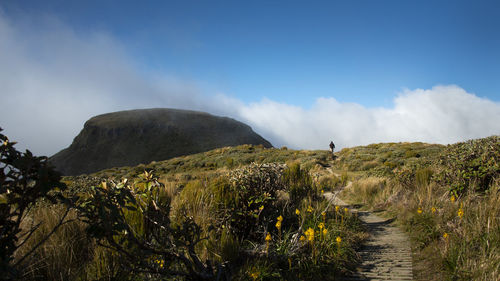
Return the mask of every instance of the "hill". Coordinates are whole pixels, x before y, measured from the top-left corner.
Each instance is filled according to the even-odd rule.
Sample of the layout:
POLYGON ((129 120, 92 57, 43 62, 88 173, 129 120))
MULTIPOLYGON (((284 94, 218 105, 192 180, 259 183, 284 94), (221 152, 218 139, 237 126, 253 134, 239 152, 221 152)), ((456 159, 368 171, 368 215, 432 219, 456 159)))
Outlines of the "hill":
POLYGON ((500 137, 493 136, 445 146, 421 143, 383 143, 342 149, 332 161, 329 151, 301 151, 275 148, 265 149, 263 145, 244 145, 220 148, 200 153, 134 166, 109 168, 89 175, 62 178, 67 187, 61 195, 74 200, 75 211, 69 214, 60 206, 47 201, 37 205, 25 219, 25 223, 36 227, 33 237, 16 252, 15 260, 43 241, 43 234, 51 231, 50 225, 42 222, 59 222, 68 214, 68 222, 29 257, 24 262, 26 280, 53 279, 187 280, 215 280, 217 276, 226 276, 218 280, 339 280, 362 267, 363 251, 374 236, 374 230, 359 220, 367 213, 351 212, 351 207, 342 209, 328 198, 337 195, 353 207, 367 209, 386 219, 383 225, 399 226, 410 239, 413 259, 404 261, 412 266, 413 280, 499 280, 500 256, 500 137))
POLYGON ((103 114, 92 118, 86 122, 83 129, 69 147, 52 156, 49 161, 64 175, 75 175, 95 172, 100 170, 114 167, 135 165, 168 159, 179 156, 192 154, 206 151, 221 147, 234 146, 244 144, 262 145, 266 147, 273 147, 269 142, 257 134, 247 125, 230 118, 216 116, 201 112, 173 109, 141 109, 103 114))

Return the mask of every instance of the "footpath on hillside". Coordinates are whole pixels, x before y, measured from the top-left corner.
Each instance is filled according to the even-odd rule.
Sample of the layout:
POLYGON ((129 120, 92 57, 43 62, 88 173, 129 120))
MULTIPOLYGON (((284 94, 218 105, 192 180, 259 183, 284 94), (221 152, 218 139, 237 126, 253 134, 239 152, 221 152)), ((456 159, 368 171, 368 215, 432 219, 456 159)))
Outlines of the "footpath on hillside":
POLYGON ((392 225, 392 220, 382 218, 369 211, 359 211, 343 201, 337 196, 339 192, 345 188, 350 188, 352 181, 347 186, 334 192, 325 192, 324 196, 334 204, 347 207, 354 213, 356 213, 364 223, 370 236, 362 247, 360 252, 361 262, 356 272, 343 279, 351 281, 362 280, 368 280, 372 281, 379 280, 413 280, 411 251, 410 242, 407 236, 398 228, 392 225))

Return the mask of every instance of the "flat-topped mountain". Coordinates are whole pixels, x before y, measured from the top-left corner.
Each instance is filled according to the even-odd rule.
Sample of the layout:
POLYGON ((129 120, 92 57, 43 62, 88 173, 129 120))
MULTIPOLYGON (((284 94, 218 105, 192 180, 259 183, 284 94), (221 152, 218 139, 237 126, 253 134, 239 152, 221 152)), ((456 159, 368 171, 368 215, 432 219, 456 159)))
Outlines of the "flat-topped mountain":
POLYGON ((270 143, 252 130, 248 125, 227 117, 221 117, 201 112, 184 110, 157 108, 114 112, 93 117, 86 122, 83 129, 69 147, 57 153, 50 158, 50 162, 64 175, 75 175, 94 172, 111 167, 128 166, 163 160, 179 156, 202 152, 221 147, 245 144, 261 144, 265 147, 273 147, 270 143))

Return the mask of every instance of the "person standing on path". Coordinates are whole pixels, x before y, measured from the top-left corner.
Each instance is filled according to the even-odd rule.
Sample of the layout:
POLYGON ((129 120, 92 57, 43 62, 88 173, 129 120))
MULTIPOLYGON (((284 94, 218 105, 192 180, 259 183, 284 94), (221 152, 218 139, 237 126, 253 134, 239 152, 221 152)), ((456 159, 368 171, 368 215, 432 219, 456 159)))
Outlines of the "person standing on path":
POLYGON ((332 154, 332 158, 333 160, 335 159, 334 152, 335 146, 333 142, 334 141, 331 141, 329 146, 332 154))

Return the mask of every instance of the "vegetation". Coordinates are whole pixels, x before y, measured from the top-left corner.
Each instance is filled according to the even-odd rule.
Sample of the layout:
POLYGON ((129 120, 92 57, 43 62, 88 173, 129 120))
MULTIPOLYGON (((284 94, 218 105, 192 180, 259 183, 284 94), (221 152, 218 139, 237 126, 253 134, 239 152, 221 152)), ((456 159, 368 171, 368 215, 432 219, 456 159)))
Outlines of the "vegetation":
POLYGON ((358 261, 356 251, 366 235, 358 218, 347 210, 341 210, 323 198, 322 194, 353 182, 342 194, 345 199, 379 210, 384 210, 386 215, 396 217, 399 224, 411 235, 414 248, 414 269, 417 279, 454 280, 499 280, 500 276, 500 209, 499 164, 500 138, 496 136, 447 146, 418 143, 388 143, 343 149, 332 162, 327 151, 298 151, 287 149, 267 149, 262 146, 245 145, 218 149, 206 152, 138 166, 108 169, 91 175, 61 178, 47 166, 45 158, 17 152, 5 136, 1 135, 1 229, 2 265, 0 276, 5 279, 46 280, 332 280, 354 269, 358 261))
POLYGON ((9 279, 18 277, 25 267, 29 267, 29 259, 32 255, 57 229, 63 225, 69 212, 69 207, 65 210, 57 222, 45 233, 38 232, 35 239, 34 235, 40 227, 41 224, 32 220, 29 224, 30 213, 41 200, 56 204, 61 203, 64 198, 57 192, 50 192, 56 188, 60 190, 65 189, 65 185, 59 182, 60 176, 48 167, 46 157, 34 157, 30 151, 22 153, 14 148, 14 142, 10 142, 6 135, 0 134, 0 262, 1 278, 9 279), (21 246, 25 251, 17 253, 16 260, 13 255, 21 246))
MULTIPOLYGON (((266 149, 262 146, 243 145, 238 147, 218 149, 208 152, 135 167, 111 169, 88 176, 56 178, 53 186, 62 186, 58 189, 49 188, 49 194, 56 193, 60 201, 35 200, 30 210, 21 220, 21 228, 35 225, 30 240, 25 242, 10 241, 17 249, 6 256, 5 269, 16 266, 20 260, 25 259, 24 265, 8 278, 28 280, 273 280, 315 280, 319 278, 330 280, 354 268, 356 261, 355 250, 365 236, 358 219, 348 212, 339 211, 323 198, 322 193, 341 185, 342 181, 334 175, 323 171, 329 155, 323 151, 298 151, 279 149, 266 149)), ((6 209, 16 209, 10 201, 5 204, 6 209)))
POLYGON ((500 186, 499 181, 500 139, 497 135, 489 138, 473 140, 444 147, 419 144, 382 144, 344 150, 340 152, 341 167, 363 167, 365 161, 376 161, 369 169, 354 169, 355 179, 351 188, 342 194, 351 201, 362 203, 374 209, 385 210, 387 215, 397 217, 399 223, 409 232, 414 244, 415 254, 414 270, 418 278, 425 280, 432 278, 436 280, 500 280, 500 186), (398 164, 389 169, 386 165, 387 161, 398 164), (396 154, 401 157, 397 159, 385 158, 396 154), (358 161, 360 155, 364 157, 364 161, 358 161))

